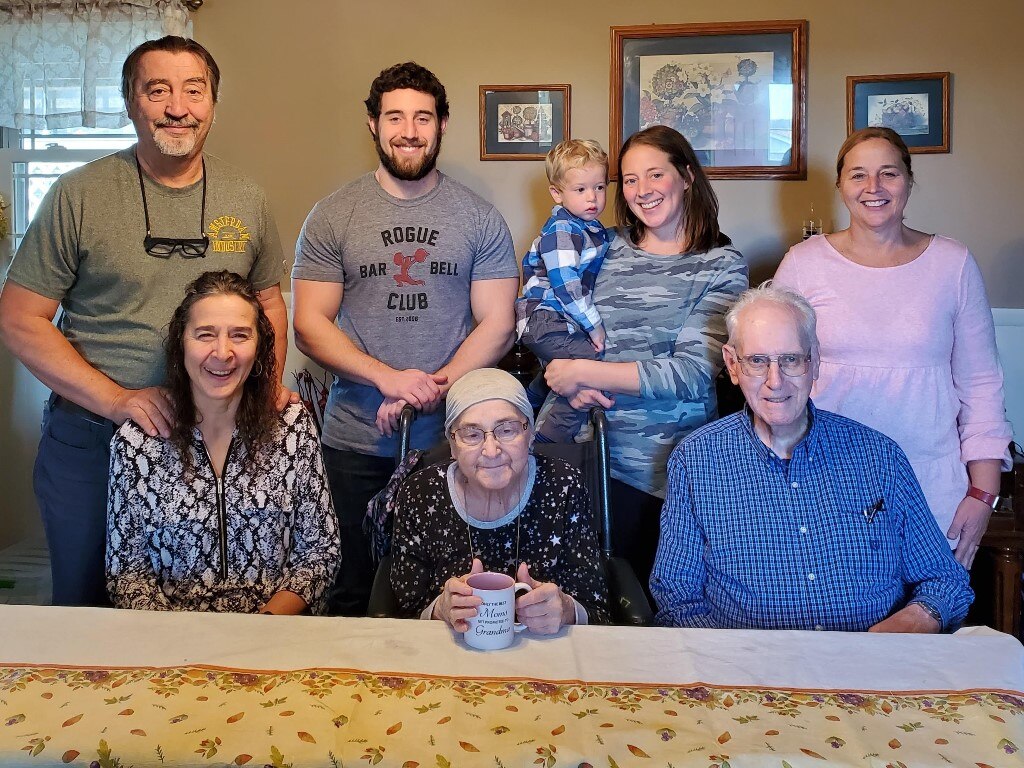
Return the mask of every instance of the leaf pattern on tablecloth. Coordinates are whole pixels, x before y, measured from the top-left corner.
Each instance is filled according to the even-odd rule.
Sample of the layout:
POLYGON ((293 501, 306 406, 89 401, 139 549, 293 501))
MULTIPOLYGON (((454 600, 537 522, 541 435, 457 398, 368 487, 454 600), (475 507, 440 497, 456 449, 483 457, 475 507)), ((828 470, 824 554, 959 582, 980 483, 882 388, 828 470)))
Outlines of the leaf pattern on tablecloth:
POLYGON ((438 768, 468 765, 602 766, 660 765, 732 768, 752 764, 796 768, 823 764, 904 766, 908 764, 991 765, 1024 764, 1018 744, 1024 743, 1024 693, 997 691, 883 693, 723 687, 696 683, 684 686, 506 679, 462 679, 335 670, 258 671, 203 667, 108 669, 16 666, 0 668, 0 764, 77 765, 110 768, 202 764, 271 766, 275 768, 357 765, 438 768))

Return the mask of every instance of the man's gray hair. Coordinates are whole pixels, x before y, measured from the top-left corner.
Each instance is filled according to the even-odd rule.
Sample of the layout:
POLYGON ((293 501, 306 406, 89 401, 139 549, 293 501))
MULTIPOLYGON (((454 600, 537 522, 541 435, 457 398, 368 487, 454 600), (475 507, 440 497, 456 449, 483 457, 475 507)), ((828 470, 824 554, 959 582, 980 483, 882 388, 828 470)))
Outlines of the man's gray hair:
POLYGON ((803 295, 789 288, 775 285, 771 279, 756 287, 743 292, 727 313, 725 318, 728 335, 728 344, 735 347, 735 336, 740 314, 751 306, 761 302, 773 303, 790 309, 796 318, 801 339, 811 348, 817 345, 816 330, 816 314, 814 309, 803 295))

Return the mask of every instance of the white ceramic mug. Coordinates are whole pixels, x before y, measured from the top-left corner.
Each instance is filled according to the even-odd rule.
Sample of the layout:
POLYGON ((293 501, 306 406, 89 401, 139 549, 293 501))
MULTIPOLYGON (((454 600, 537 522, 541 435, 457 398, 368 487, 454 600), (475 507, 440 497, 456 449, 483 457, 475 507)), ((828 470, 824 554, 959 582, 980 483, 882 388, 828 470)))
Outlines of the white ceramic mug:
POLYGON ((483 650, 492 650, 506 648, 513 643, 514 633, 521 632, 526 626, 515 621, 515 599, 517 590, 531 591, 532 587, 524 583, 517 582, 508 575, 492 572, 484 572, 468 576, 467 581, 468 585, 473 588, 473 594, 479 596, 483 601, 477 609, 477 616, 468 620, 469 628, 463 635, 468 646, 483 650))

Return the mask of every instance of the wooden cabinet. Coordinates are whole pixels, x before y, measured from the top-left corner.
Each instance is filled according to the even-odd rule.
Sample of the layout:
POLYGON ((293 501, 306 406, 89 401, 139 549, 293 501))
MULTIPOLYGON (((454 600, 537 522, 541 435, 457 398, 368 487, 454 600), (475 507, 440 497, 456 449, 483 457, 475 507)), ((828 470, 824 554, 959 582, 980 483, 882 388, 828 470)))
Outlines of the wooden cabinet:
POLYGON ((968 619, 968 623, 981 623, 1021 638, 1022 590, 1022 577, 1024 573, 1024 457, 1017 456, 1012 472, 1004 474, 1002 494, 1011 500, 1009 507, 993 513, 972 571, 972 584, 976 593, 976 600, 968 619))

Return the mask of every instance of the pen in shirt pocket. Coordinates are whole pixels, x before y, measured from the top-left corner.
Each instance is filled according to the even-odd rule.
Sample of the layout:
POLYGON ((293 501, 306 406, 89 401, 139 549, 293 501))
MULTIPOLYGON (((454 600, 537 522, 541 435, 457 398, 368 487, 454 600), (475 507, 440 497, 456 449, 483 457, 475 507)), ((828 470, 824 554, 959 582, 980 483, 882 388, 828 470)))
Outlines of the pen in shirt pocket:
POLYGON ((867 523, 873 523, 876 515, 884 509, 884 498, 879 498, 875 503, 866 507, 861 511, 867 523))

